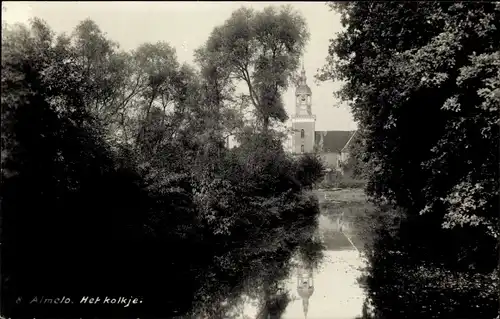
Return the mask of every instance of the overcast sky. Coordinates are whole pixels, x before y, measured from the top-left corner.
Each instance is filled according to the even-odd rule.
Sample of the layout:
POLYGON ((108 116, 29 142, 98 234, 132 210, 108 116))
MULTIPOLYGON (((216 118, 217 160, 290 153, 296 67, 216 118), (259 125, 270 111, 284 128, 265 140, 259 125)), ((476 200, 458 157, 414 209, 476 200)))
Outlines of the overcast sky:
MULTIPOLYGON (((95 21, 108 36, 126 50, 134 49, 139 45, 146 42, 166 41, 176 48, 179 61, 193 63, 193 51, 205 42, 213 28, 223 23, 230 16, 232 12, 242 6, 248 6, 259 10, 270 5, 287 4, 283 2, 120 2, 42 2, 32 2, 2 1, 3 10, 2 20, 8 23, 21 22, 28 22, 31 17, 37 16, 47 21, 54 31, 70 33, 81 20, 89 18, 95 21)), ((339 16, 328 9, 324 2, 290 2, 292 6, 304 15, 306 19, 311 35, 304 58, 304 64, 309 85, 312 90, 312 112, 317 115, 316 130, 355 130, 356 126, 347 107, 339 106, 339 101, 334 99, 332 93, 339 85, 331 82, 315 83, 313 76, 324 63, 327 53, 329 42, 341 28, 339 16)), ((294 114, 294 89, 292 88, 284 95, 288 115, 294 114)))

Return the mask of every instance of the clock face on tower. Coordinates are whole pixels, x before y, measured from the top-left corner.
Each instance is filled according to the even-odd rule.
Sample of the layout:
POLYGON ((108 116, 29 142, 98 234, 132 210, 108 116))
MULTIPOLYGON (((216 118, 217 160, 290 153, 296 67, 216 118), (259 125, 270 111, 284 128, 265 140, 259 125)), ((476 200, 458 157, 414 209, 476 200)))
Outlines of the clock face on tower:
POLYGON ((303 111, 304 110, 307 108, 306 98, 305 96, 301 96, 300 99, 300 103, 299 101, 300 107, 303 111))
POLYGON ((297 99, 297 103, 300 104, 306 104, 307 99, 306 96, 298 96, 297 99))
POLYGON ((310 101, 307 95, 303 94, 296 96, 297 104, 296 106, 299 113, 304 115, 307 114, 308 110, 308 102, 310 102, 310 101))

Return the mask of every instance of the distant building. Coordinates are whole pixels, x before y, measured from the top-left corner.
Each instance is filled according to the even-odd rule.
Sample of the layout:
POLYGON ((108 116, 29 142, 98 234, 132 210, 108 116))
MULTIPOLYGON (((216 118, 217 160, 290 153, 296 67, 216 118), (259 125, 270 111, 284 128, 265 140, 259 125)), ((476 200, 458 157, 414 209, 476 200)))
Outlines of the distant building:
POLYGON ((318 152, 328 170, 334 170, 343 172, 342 168, 349 158, 349 147, 356 135, 356 131, 315 131, 316 116, 312 112, 312 92, 310 88, 307 84, 305 72, 303 67, 296 90, 296 104, 295 113, 292 117, 292 125, 291 148, 292 153, 297 155, 308 153, 318 152))

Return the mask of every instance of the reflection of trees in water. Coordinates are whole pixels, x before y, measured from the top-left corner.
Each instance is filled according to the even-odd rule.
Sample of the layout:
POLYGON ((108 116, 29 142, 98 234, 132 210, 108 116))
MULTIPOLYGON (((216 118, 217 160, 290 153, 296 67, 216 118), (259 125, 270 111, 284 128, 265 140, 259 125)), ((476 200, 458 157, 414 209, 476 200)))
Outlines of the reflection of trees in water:
MULTIPOLYGON (((266 289, 266 294, 261 304, 261 309, 255 318, 258 319, 277 319, 281 318, 290 302, 299 299, 291 296, 291 292, 286 289, 284 282, 280 282, 267 286, 266 289)), ((302 260, 297 255, 292 262, 297 281, 296 291, 303 303, 304 313, 307 318, 308 305, 309 299, 314 291, 313 271, 313 267, 303 260, 302 260)))
POLYGON ((291 300, 289 293, 285 288, 284 282, 280 282, 270 285, 265 288, 265 294, 260 306, 261 308, 255 319, 278 319, 282 316, 291 300))

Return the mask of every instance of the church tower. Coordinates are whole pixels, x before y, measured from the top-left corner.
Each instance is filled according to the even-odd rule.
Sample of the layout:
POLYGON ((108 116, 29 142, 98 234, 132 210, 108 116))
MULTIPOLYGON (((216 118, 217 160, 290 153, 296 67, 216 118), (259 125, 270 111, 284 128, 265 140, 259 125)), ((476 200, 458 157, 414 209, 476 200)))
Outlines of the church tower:
POLYGON ((307 153, 313 153, 315 141, 315 124, 316 118, 314 114, 313 116, 311 111, 312 99, 312 94, 311 90, 307 84, 304 66, 302 64, 302 69, 298 84, 296 88, 295 99, 296 97, 296 104, 295 113, 292 117, 292 128, 293 132, 292 141, 292 152, 296 154, 307 153))

